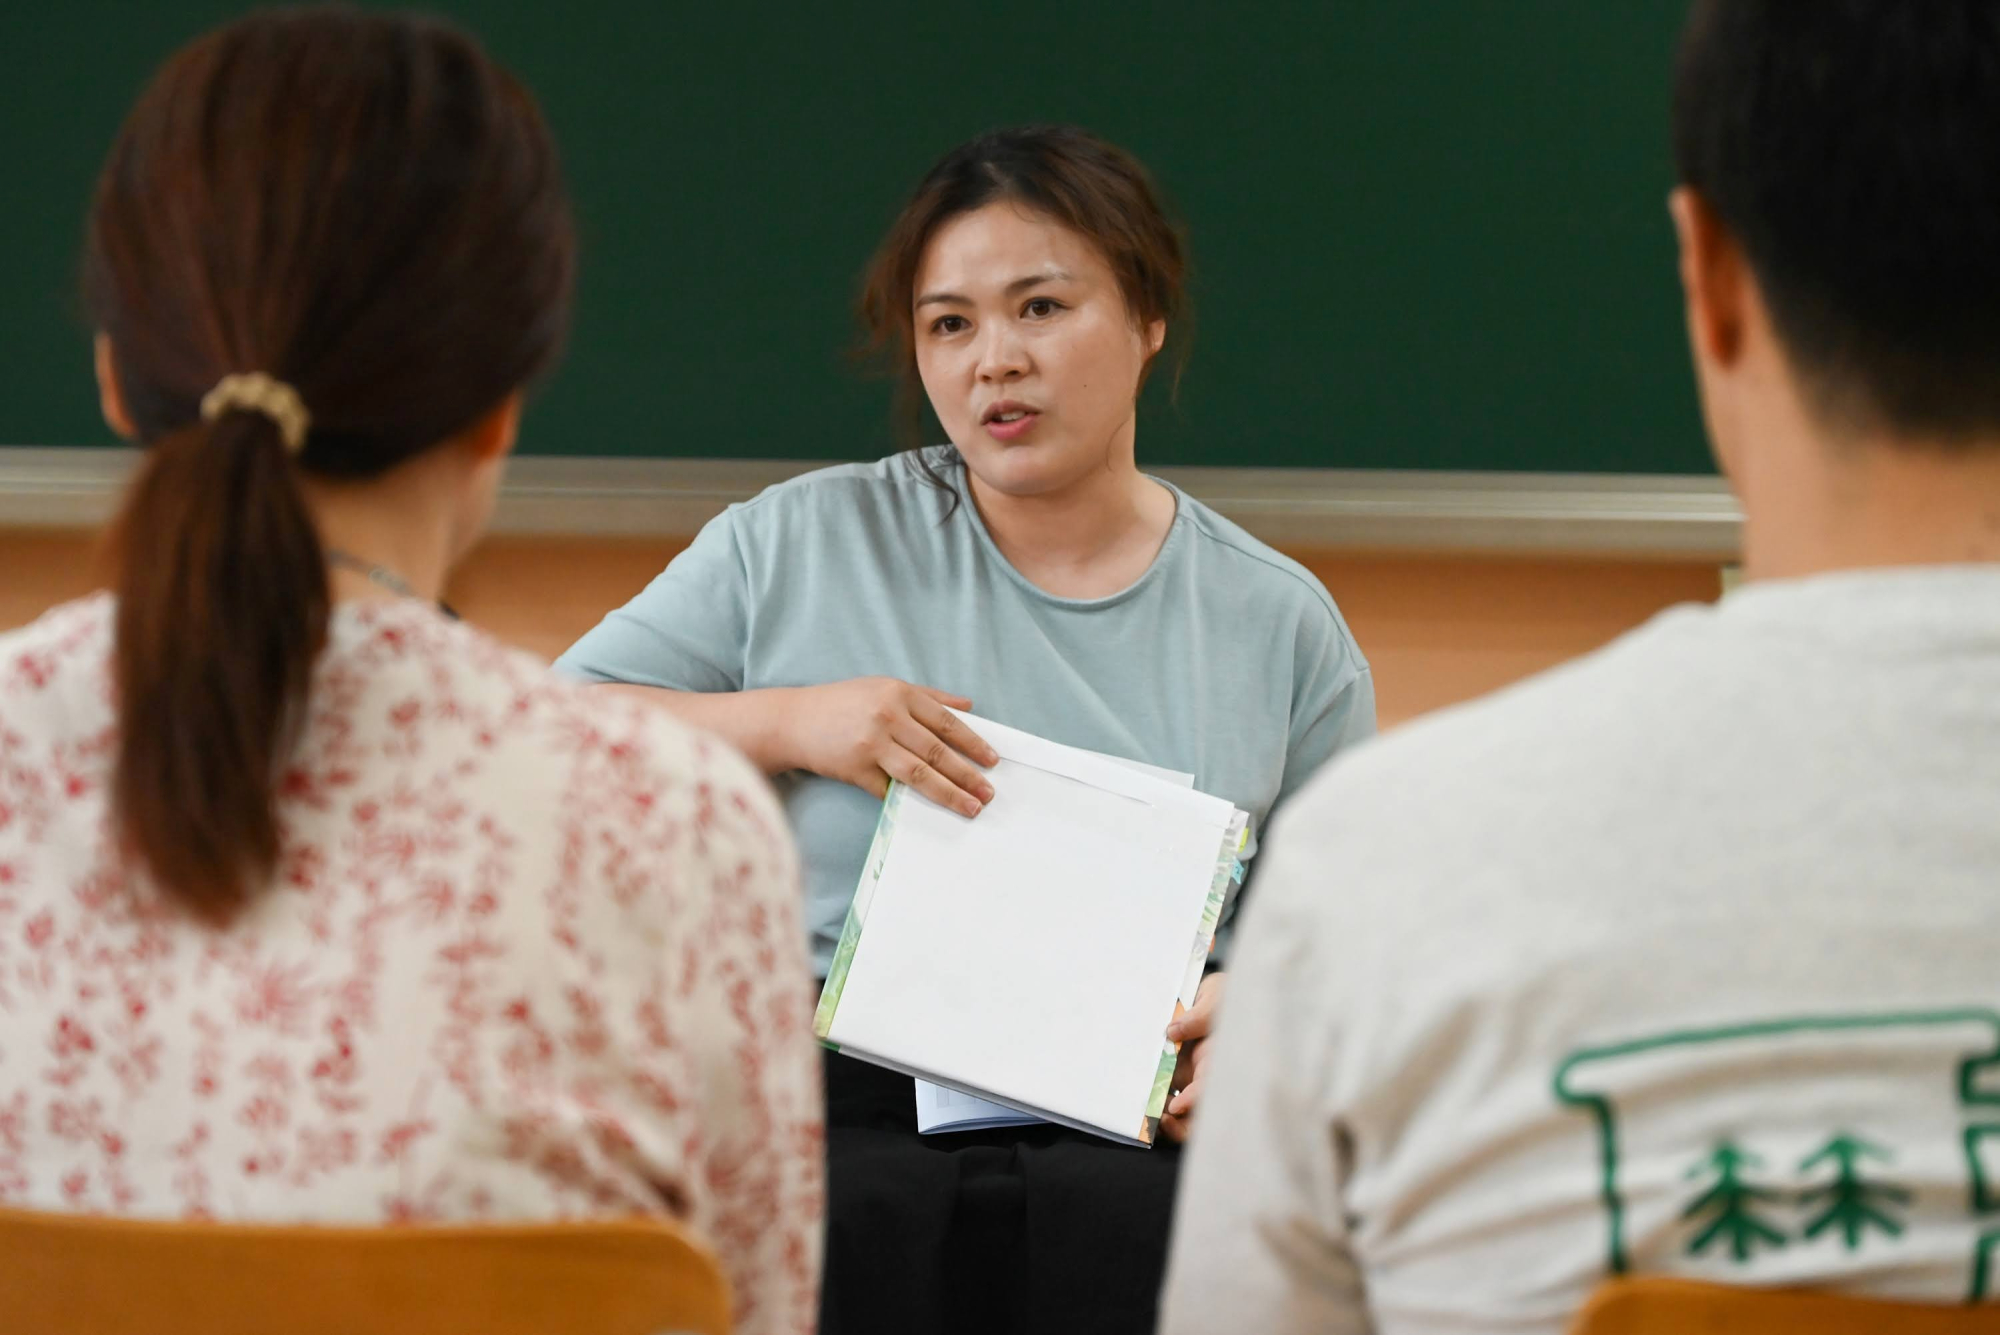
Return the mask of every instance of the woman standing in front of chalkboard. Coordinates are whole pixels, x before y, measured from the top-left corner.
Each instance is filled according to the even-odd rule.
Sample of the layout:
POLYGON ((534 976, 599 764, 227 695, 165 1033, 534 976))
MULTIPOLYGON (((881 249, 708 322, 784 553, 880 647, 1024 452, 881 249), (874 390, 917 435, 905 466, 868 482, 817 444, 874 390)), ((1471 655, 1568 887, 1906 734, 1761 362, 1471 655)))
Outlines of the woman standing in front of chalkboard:
MULTIPOLYGON (((804 856, 816 968, 826 973, 891 778, 974 816, 997 795, 983 771, 993 754, 943 707, 961 707, 1059 741, 1194 773, 1198 785, 1253 813, 1253 841, 1273 809, 1330 756, 1374 731, 1370 671, 1325 590, 1304 569, 1136 464, 1137 397, 1185 300, 1183 246, 1143 167, 1120 149, 1072 127, 996 131, 952 151, 928 173, 885 238, 870 268, 860 312, 874 347, 896 358, 910 410, 925 394, 951 442, 872 464, 827 468, 773 488, 719 516, 646 590, 572 647, 559 666, 595 681, 619 684, 732 741, 777 779, 804 856)), ((826 1061, 831 1201, 823 1327, 827 1332, 1150 1331, 1179 1163, 1177 1149, 1132 1150, 1052 1126, 918 1136, 911 1080, 831 1053, 826 1061)), ((1184 1139, 1199 1098, 1205 1039, 1223 980, 1215 974, 1175 1035, 1187 1040, 1165 1129, 1184 1139)))

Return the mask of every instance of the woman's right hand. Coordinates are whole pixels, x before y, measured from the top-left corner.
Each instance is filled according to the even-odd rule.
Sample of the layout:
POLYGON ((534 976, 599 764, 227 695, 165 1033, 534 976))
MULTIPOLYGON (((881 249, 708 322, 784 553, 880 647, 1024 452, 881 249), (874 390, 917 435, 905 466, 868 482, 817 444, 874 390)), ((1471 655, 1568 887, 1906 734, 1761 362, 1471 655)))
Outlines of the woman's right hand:
POLYGON ((981 768, 998 764, 998 754, 948 709, 969 710, 971 701, 950 693, 889 678, 865 678, 795 689, 789 702, 791 749, 800 767, 856 786, 878 797, 885 797, 890 779, 905 783, 941 805, 973 818, 995 794, 981 768))

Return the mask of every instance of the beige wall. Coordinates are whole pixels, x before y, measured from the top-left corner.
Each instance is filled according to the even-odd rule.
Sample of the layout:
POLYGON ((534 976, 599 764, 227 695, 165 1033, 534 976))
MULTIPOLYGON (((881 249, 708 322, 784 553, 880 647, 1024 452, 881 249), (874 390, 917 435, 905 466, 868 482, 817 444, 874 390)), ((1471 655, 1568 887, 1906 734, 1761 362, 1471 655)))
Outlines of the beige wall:
MULTIPOLYGON (((1375 670, 1384 726, 1478 695, 1590 650, 1675 602, 1714 598, 1720 575, 1714 564, 1294 552, 1331 590, 1375 670)), ((495 537, 482 546, 455 579, 449 597, 468 620, 543 657, 553 657, 610 609, 638 590, 683 545, 680 541, 495 537)), ((92 536, 72 531, 0 530, 0 630, 23 624, 49 606, 100 586, 102 568, 92 536)))

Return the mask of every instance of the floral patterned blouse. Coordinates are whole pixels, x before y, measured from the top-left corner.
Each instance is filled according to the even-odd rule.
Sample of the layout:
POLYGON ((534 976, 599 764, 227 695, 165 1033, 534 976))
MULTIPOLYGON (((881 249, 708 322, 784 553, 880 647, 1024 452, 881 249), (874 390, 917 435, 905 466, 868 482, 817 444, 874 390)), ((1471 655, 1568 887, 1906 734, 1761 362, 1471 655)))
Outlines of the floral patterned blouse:
POLYGON ((322 1222, 525 1220, 656 1213, 684 1220, 719 1253, 734 1287, 739 1328, 747 1333, 809 1331, 815 1322, 823 1193, 822 1118, 794 853, 780 811, 762 779, 728 749, 637 703, 575 685, 414 601, 339 604, 315 675, 304 737, 279 786, 284 849, 275 882, 226 930, 201 926, 120 860, 106 810, 116 726, 109 671, 114 603, 105 595, 65 606, 0 640, 0 1205, 138 1216, 322 1222))

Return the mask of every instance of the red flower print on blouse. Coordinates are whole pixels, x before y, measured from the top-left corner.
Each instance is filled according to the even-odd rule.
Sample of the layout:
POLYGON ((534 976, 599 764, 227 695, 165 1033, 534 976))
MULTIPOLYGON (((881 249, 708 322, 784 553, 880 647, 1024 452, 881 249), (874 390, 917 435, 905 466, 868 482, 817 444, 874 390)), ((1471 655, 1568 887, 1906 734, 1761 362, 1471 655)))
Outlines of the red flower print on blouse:
POLYGON ((304 738, 276 782, 284 844, 273 881, 236 923, 217 931, 184 915, 120 857, 105 800, 117 735, 108 674, 114 604, 102 597, 67 606, 0 640, 0 1205, 165 1217, 342 1222, 560 1218, 648 1211, 685 1219, 723 1258, 747 1335, 811 1330, 816 1313, 822 1182, 819 1082, 793 847, 765 783, 733 754, 641 705, 576 685, 413 602, 341 605, 315 673, 304 738))

